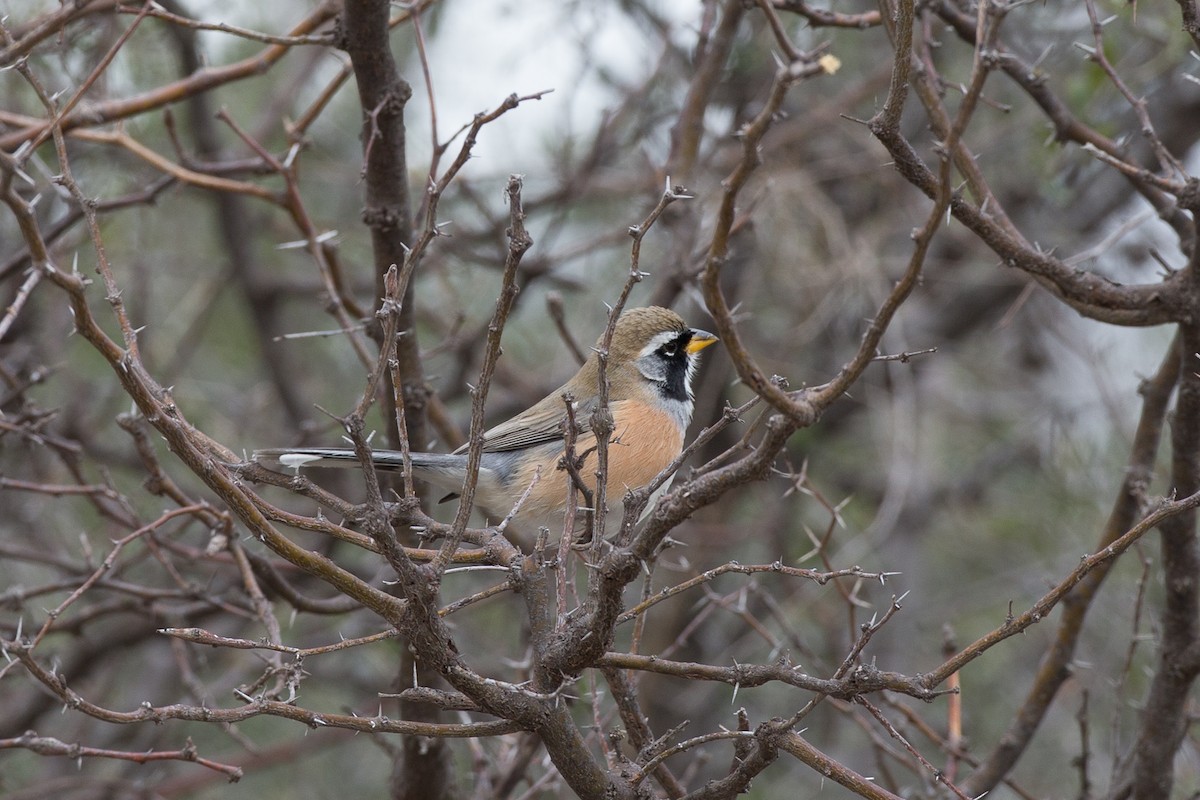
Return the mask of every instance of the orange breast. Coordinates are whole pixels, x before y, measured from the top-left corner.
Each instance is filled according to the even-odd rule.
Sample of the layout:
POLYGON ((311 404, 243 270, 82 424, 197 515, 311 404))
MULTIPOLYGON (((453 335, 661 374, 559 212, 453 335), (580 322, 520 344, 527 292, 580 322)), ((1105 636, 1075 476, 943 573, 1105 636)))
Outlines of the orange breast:
MULTIPOLYGON (((630 401, 613 404, 614 435, 608 449, 609 471, 607 486, 609 495, 618 499, 628 489, 635 489, 646 485, 682 451, 683 433, 670 415, 630 401)), ((595 456, 589 458, 586 466, 591 473, 595 471, 595 456)), ((594 444, 594 437, 588 435, 588 448, 594 444)))
MULTIPOLYGON (((683 432, 669 414, 633 401, 618 401, 611 405, 614 422, 614 432, 608 448, 609 464, 607 486, 608 508, 618 508, 625 491, 645 486, 682 451, 683 432)), ((557 467, 563 452, 561 445, 544 448, 545 456, 530 464, 513 477, 510 484, 517 495, 530 484, 540 462, 541 474, 519 517, 529 519, 558 517, 558 528, 567 503, 569 475, 557 467)), ((587 432, 579 435, 575 445, 575 456, 587 455, 578 473, 590 490, 594 490, 596 483, 597 459, 594 434, 587 432)))

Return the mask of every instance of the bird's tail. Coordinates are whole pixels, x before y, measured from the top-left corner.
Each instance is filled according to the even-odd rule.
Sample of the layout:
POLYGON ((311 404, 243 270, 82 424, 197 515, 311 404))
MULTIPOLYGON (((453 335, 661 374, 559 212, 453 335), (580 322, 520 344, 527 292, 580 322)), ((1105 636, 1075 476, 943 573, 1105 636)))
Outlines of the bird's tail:
MULTIPOLYGON (((254 462, 273 470, 291 473, 303 467, 328 467, 355 468, 360 464, 354 450, 347 448, 298 447, 294 448, 276 448, 256 450, 251 457, 254 462)), ((464 457, 447 454, 418 453, 409 454, 414 467, 424 469, 435 469, 453 466, 459 462, 465 461, 464 457)), ((372 461, 377 469, 385 471, 402 471, 404 462, 401 451, 391 450, 376 450, 372 452, 372 461)))

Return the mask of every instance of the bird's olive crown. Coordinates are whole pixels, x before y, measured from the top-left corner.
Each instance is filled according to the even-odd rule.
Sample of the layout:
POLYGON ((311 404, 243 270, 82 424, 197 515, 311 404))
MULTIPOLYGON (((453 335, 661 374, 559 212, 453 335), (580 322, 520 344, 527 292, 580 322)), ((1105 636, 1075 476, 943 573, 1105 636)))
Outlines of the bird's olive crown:
MULTIPOLYGON (((662 334, 670 332, 681 334, 686 332, 688 328, 683 319, 675 312, 665 308, 653 306, 629 309, 620 316, 615 329, 610 349, 610 363, 632 363, 641 355, 645 347, 662 334)), ((597 345, 602 341, 602 336, 597 345)))

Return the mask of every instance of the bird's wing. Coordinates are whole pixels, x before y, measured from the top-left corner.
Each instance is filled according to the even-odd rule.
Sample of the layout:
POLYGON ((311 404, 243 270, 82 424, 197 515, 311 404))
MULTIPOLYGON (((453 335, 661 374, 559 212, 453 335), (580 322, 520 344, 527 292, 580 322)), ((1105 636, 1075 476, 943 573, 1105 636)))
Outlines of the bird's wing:
MULTIPOLYGON (((563 440, 566 411, 561 392, 555 392, 519 415, 484 432, 483 452, 497 452, 510 451, 563 440)), ((576 405, 576 418, 577 430, 586 429, 587 419, 595 400, 588 400, 576 405)), ((455 453, 466 452, 468 445, 464 444, 455 453)))

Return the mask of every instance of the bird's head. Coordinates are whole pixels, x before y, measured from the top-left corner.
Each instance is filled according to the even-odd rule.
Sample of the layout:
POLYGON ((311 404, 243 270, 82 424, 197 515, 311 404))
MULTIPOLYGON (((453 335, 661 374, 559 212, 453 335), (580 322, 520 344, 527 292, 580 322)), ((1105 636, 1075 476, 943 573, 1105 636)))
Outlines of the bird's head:
POLYGON ((658 306, 627 309, 618 319, 609 350, 609 373, 611 385, 611 395, 614 400, 641 396, 648 391, 655 398, 690 419, 693 395, 692 382, 697 366, 700 351, 718 340, 713 334, 690 327, 673 311, 658 306))

